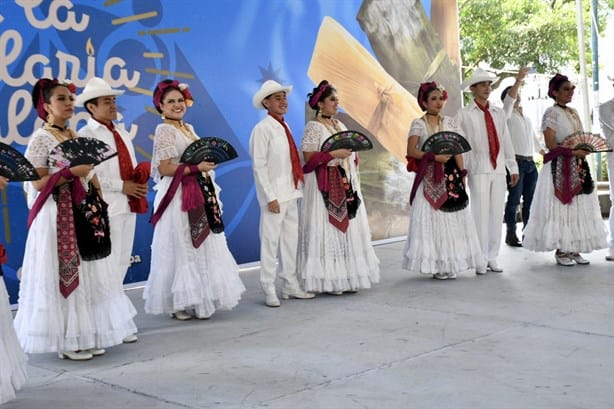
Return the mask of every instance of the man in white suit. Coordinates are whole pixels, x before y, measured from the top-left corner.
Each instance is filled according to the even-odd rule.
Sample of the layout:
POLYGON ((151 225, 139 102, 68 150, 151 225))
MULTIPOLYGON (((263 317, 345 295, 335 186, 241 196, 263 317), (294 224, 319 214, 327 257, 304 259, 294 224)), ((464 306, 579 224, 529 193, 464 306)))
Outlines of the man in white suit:
MULTIPOLYGON (((123 290, 123 281, 129 267, 132 253, 136 222, 134 204, 145 201, 140 213, 146 211, 147 182, 143 183, 134 182, 130 178, 136 164, 136 159, 132 141, 123 129, 115 127, 114 122, 117 118, 117 109, 116 98, 125 91, 112 89, 108 83, 101 78, 93 77, 88 82, 80 95, 76 98, 76 106, 84 107, 91 116, 86 125, 79 130, 79 136, 98 139, 111 146, 118 155, 96 166, 96 171, 108 209, 112 247, 108 260, 114 275, 109 278, 108 297, 113 303, 126 305, 126 309, 133 317, 137 312, 123 290)), ((137 342, 136 329, 130 316, 127 325, 133 326, 133 333, 124 338, 123 343, 137 342)))
POLYGON ((503 109, 489 104, 488 99, 492 90, 491 84, 498 78, 492 74, 478 68, 472 74, 461 86, 463 90, 469 90, 473 96, 473 101, 458 112, 456 119, 464 135, 473 149, 464 155, 465 167, 468 171, 468 182, 470 194, 470 204, 483 254, 489 270, 495 272, 504 271, 497 262, 501 241, 506 189, 506 166, 511 174, 510 182, 513 187, 517 184, 519 175, 514 151, 507 127, 507 117, 503 109))
POLYGON ((282 299, 294 298, 305 299, 313 298, 314 294, 303 291, 300 287, 297 276, 296 262, 298 246, 298 200, 302 195, 303 174, 300 159, 290 130, 283 117, 288 108, 287 96, 292 90, 292 86, 283 86, 272 80, 265 81, 253 98, 253 106, 260 110, 267 110, 268 114, 254 127, 250 137, 250 153, 253 163, 253 170, 258 201, 261 209, 260 217, 261 263, 260 276, 261 284, 266 296, 265 304, 270 307, 280 307, 280 302, 276 294, 275 281, 278 272, 283 282, 282 299), (279 253, 279 270, 277 266, 277 257, 279 253))

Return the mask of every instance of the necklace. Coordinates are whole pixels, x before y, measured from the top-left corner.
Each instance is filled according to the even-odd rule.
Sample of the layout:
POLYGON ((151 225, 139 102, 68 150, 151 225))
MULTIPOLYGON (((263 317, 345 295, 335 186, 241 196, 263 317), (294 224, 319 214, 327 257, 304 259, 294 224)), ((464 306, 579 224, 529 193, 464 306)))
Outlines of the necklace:
MULTIPOLYGON (((442 128, 443 120, 443 118, 437 114, 437 124, 438 125, 434 126, 429 122, 427 115, 423 116, 423 119, 427 126, 429 136, 435 134, 433 133, 441 132, 442 128)), ((431 114, 431 116, 435 116, 433 115, 431 114)))
POLYGON ((327 128, 331 134, 336 134, 334 133, 340 132, 341 128, 338 125, 337 120, 331 118, 330 116, 326 117, 322 115, 321 117, 317 118, 317 120, 327 128), (325 122, 324 119, 328 119, 331 121, 329 122, 325 122))
POLYGON ((331 117, 332 116, 328 115, 321 114, 320 116, 325 119, 331 119, 331 117))
POLYGON ((67 140, 76 138, 77 136, 73 130, 68 128, 69 127, 64 127, 64 128, 54 124, 45 124, 43 129, 53 135, 58 142, 62 142, 67 140), (64 134, 68 131, 68 135, 64 134))
POLYGON ((567 117, 575 132, 581 132, 582 130, 582 123, 579 117, 579 116, 575 110, 569 107, 561 105, 557 103, 554 105, 558 106, 563 109, 563 110, 567 117))
POLYGON ((190 128, 186 126, 184 122, 180 120, 173 120, 165 118, 163 123, 169 124, 173 126, 177 129, 185 136, 189 139, 193 141, 199 140, 197 136, 192 132, 190 128))

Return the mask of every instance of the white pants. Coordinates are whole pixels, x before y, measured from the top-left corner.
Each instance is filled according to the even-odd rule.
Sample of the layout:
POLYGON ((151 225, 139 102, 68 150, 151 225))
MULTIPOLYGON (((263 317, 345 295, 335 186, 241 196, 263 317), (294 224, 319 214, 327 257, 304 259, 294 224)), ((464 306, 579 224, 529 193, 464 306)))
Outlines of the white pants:
POLYGON ((266 206, 261 207, 260 228, 260 238, 261 242, 260 257, 261 268, 260 273, 261 284, 265 292, 275 292, 275 279, 278 271, 283 282, 284 288, 291 291, 300 289, 297 277, 296 261, 298 245, 298 212, 297 199, 280 202, 280 213, 271 213, 266 206), (277 264, 279 254, 279 269, 277 264))
POLYGON ((470 205, 482 251, 483 256, 486 261, 496 261, 500 249, 505 199, 505 195, 507 190, 505 174, 480 174, 470 175, 468 181, 470 193, 470 205))
POLYGON ((111 251, 109 258, 109 263, 113 266, 112 270, 114 274, 113 279, 121 288, 127 271, 130 266, 135 232, 136 218, 136 213, 123 213, 110 217, 111 251))
POLYGON ((614 153, 607 153, 607 160, 608 176, 610 188, 610 196, 611 204, 609 216, 609 231, 608 242, 610 253, 614 253, 614 153))

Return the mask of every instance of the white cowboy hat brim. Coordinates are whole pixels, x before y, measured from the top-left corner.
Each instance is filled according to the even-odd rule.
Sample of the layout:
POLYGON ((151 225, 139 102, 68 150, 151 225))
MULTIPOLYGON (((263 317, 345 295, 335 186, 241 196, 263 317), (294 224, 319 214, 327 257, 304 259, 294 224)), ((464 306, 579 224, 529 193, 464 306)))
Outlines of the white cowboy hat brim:
POLYGON ((492 83, 496 82, 500 78, 492 74, 485 71, 480 70, 473 73, 470 78, 464 81, 461 85, 461 89, 464 91, 468 91, 471 86, 478 83, 488 81, 492 83))
POLYGON ((82 93, 78 95, 75 102, 75 106, 79 107, 83 107, 86 102, 93 99, 104 96, 116 96, 124 94, 125 91, 121 90, 113 89, 110 86, 107 82, 100 78, 94 77, 89 80, 84 89, 82 93))
POLYGON ((261 88, 257 91, 252 100, 253 106, 257 109, 262 110, 267 109, 263 106, 262 101, 267 97, 278 92, 285 92, 287 95, 291 93, 293 88, 292 86, 283 86, 275 81, 269 80, 262 84, 261 88))

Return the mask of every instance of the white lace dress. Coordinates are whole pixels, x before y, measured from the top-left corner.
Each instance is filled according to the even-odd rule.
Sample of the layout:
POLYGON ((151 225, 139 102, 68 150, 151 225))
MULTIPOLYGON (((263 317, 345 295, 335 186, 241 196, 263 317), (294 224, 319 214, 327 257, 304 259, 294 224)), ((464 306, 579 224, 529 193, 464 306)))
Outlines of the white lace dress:
MULTIPOLYGON (((187 309, 194 309, 197 315, 209 316, 219 309, 231 309, 237 305, 245 288, 239 276, 238 267, 227 245, 225 234, 211 232, 199 248, 194 248, 191 240, 188 213, 181 210, 182 198, 182 189, 180 185, 169 205, 155 226, 151 248, 152 252, 150 272, 143 296, 145 300, 145 312, 153 314, 171 313, 187 309)), ((158 168, 161 160, 170 159, 172 163, 178 164, 182 153, 192 141, 171 124, 161 124, 156 127, 152 161, 152 176, 154 180, 156 193, 153 209, 156 210, 171 184, 172 177, 161 177, 158 168)), ((219 196, 220 188, 214 183, 219 204, 219 196)), ((215 173, 209 172, 213 180, 215 173)))
MULTIPOLYGON (((349 227, 345 233, 333 226, 328 219, 328 214, 322 194, 318 187, 315 171, 305 174, 305 185, 300 210, 300 226, 298 260, 298 269, 299 277, 306 291, 315 292, 350 291, 371 287, 371 284, 379 282, 379 261, 373 250, 365 205, 362 195, 356 164, 356 154, 352 153, 345 163, 352 186, 362 201, 354 218, 349 220, 349 227)), ((302 152, 311 152, 320 151, 321 144, 333 133, 322 124, 316 121, 311 121, 306 124, 303 135, 302 152)), ((346 129, 342 123, 337 121, 341 131, 346 129)), ((332 160, 328 165, 337 165, 337 160, 332 160)))
MULTIPOLYGON (((525 230, 523 246, 531 251, 548 251, 559 249, 564 252, 589 252, 607 247, 607 229, 601 215, 596 190, 589 194, 581 194, 574 196, 570 204, 565 205, 555 196, 554 191, 551 161, 544 164, 539 174, 533 201, 531 207, 531 216, 525 230)), ((553 106, 545 111, 542 121, 542 131, 548 128, 554 130, 557 143, 561 143, 567 136, 582 129, 577 113, 571 116, 561 107, 553 106)))
MULTIPOLYGON (((49 196, 29 229, 25 247, 18 303, 18 311, 15 318, 15 330, 24 350, 29 353, 37 353, 84 350, 94 348, 105 348, 122 343, 123 338, 137 331, 132 318, 136 313, 131 303, 124 294, 119 294, 107 278, 110 274, 110 267, 105 258, 94 262, 80 260, 78 287, 66 298, 59 292, 59 264, 57 252, 57 207, 53 196, 49 196)), ((54 136, 40 128, 31 136, 25 155, 35 167, 48 167, 48 154, 58 143, 54 136)), ((38 193, 27 181, 24 185, 27 194, 28 204, 31 208, 38 193)), ((57 172, 57 168, 49 167, 49 174, 57 172)))
POLYGON ((3 278, 0 276, 0 404, 6 402, 15 398, 15 391, 21 388, 26 380, 26 368, 27 360, 26 356, 18 342, 13 325, 13 316, 11 312, 7 293, 3 278))
MULTIPOLYGON (((402 267, 413 272, 431 275, 438 273, 451 273, 458 274, 473 273, 486 270, 486 262, 483 258, 473 218, 469 207, 455 212, 446 212, 434 209, 424 196, 423 191, 423 182, 418 187, 413 203, 410 207, 408 234, 403 253, 402 267)), ((419 136, 417 147, 421 148, 423 144, 430 135, 426 124, 421 117, 413 121, 410 128, 409 135, 419 136)), ((455 121, 449 117, 444 117, 441 131, 449 131, 460 133, 455 121)))

